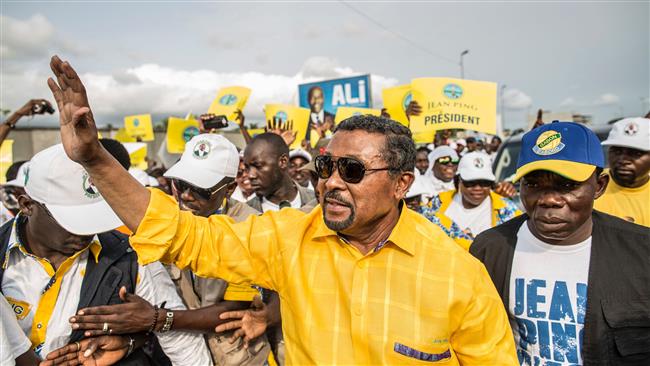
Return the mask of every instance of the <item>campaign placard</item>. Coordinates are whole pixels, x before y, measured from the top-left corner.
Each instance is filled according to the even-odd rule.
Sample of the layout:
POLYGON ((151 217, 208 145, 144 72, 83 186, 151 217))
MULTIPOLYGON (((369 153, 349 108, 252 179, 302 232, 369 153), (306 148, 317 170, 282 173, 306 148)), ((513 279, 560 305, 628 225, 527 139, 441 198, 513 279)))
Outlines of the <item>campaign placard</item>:
POLYGON ((219 115, 225 115, 229 121, 235 120, 235 112, 238 110, 243 110, 251 93, 251 89, 240 86, 232 86, 223 88, 218 91, 217 95, 208 110, 208 113, 219 115))
POLYGON ((149 114, 138 115, 128 116, 124 118, 124 127, 128 135, 140 141, 154 141, 154 136, 151 115, 149 114))
POLYGON ((379 116, 381 115, 381 110, 377 109, 365 108, 343 107, 339 107, 336 113, 335 120, 335 124, 338 125, 342 121, 346 119, 354 116, 370 114, 370 115, 379 116))
POLYGON ((146 160, 147 154, 147 144, 140 142, 129 142, 123 144, 129 154, 131 162, 131 167, 143 170, 145 170, 148 168, 148 164, 146 160))
POLYGON ((392 119, 406 126, 409 126, 409 121, 406 114, 406 110, 412 99, 411 87, 410 83, 405 85, 402 85, 383 89, 382 92, 383 105, 392 119))
POLYGON ((2 142, 2 144, 0 147, 0 183, 6 183, 6 177, 5 175, 8 169, 13 163, 13 146, 14 140, 7 139, 2 142))
POLYGON ((289 121, 292 122, 292 130, 297 132, 296 139, 290 147, 291 149, 300 148, 302 141, 305 137, 308 129, 309 119, 309 109, 289 105, 279 104, 267 104, 264 109, 267 121, 273 121, 274 119, 279 119, 284 123, 289 121))
POLYGON ((168 118, 168 125, 166 137, 167 145, 167 151, 172 154, 177 153, 183 153, 186 143, 193 137, 199 134, 199 124, 197 120, 193 119, 184 119, 173 117, 168 118))
POLYGON ((418 78, 411 81, 412 98, 422 107, 422 113, 418 116, 410 116, 410 128, 414 134, 428 142, 432 141, 436 131, 444 129, 463 129, 492 134, 496 134, 496 120, 497 84, 491 82, 446 78, 418 78))
POLYGON ((359 76, 313 82, 299 85, 299 105, 310 110, 309 122, 319 125, 323 123, 329 118, 334 123, 334 118, 339 107, 347 107, 372 108, 370 81, 370 75, 359 76))

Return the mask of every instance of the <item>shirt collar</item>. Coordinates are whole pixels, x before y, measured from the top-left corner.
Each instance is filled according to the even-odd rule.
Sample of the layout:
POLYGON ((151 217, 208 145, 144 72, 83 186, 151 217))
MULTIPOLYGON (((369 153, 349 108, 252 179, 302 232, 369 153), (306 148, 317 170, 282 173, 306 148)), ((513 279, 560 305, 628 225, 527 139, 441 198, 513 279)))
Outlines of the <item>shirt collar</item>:
MULTIPOLYGON (((415 227, 415 218, 412 216, 418 214, 406 208, 405 204, 402 202, 400 203, 401 211, 398 221, 387 240, 378 244, 378 249, 381 249, 388 242, 390 242, 402 249, 411 255, 415 255, 415 244, 418 239, 415 227)), ((318 212, 313 216, 318 218, 318 223, 312 238, 332 236, 338 236, 346 243, 348 242, 338 235, 338 233, 328 228, 324 222, 322 215, 322 209, 319 205, 318 212)))
MULTIPOLYGON (((5 254, 4 262, 2 264, 2 268, 5 269, 7 268, 10 255, 11 251, 19 248, 19 251, 25 255, 31 255, 26 252, 26 248, 21 241, 18 234, 17 225, 23 225, 27 220, 19 213, 16 217, 13 222, 9 240, 5 254)), ((95 235, 92 240, 88 247, 94 258, 96 263, 98 262, 99 258, 102 248, 101 244, 97 235, 95 235)))

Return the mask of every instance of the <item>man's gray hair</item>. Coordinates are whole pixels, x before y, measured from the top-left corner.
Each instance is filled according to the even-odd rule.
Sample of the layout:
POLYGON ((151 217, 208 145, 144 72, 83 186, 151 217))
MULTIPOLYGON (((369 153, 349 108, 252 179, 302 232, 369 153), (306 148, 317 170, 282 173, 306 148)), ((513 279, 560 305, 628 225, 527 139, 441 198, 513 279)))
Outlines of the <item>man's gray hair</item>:
POLYGON ((348 118, 343 121, 336 127, 335 132, 361 130, 371 133, 378 133, 386 136, 386 143, 384 147, 380 152, 381 156, 387 163, 390 170, 390 174, 394 175, 398 172, 413 172, 415 168, 416 154, 416 150, 411 131, 403 125, 397 122, 387 118, 370 115, 361 115, 348 118))

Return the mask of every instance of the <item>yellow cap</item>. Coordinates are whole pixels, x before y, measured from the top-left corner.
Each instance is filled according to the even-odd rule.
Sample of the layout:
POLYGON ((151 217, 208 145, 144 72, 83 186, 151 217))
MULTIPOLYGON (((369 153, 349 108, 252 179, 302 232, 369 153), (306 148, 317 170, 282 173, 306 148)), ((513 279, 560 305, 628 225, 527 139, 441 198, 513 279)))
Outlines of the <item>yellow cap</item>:
POLYGON ((517 169, 513 182, 517 181, 530 172, 538 170, 544 170, 552 172, 571 180, 579 182, 585 181, 592 175, 597 166, 564 160, 537 160, 524 165, 517 169))

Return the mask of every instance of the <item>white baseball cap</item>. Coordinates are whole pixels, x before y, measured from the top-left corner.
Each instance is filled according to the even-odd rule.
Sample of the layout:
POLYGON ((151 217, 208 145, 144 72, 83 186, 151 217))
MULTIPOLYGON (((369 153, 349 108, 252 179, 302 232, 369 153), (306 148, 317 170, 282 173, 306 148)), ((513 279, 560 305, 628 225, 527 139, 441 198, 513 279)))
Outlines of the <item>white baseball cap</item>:
POLYGON ((291 160, 295 157, 301 157, 308 161, 309 162, 311 162, 312 158, 310 154, 306 151, 302 149, 298 148, 299 149, 294 149, 290 151, 289 155, 289 159, 291 160))
POLYGON ((472 152, 464 155, 460 160, 457 172, 464 181, 483 180, 496 181, 496 178, 492 171, 490 156, 482 152, 472 152))
POLYGON ((29 172, 30 163, 31 162, 27 161, 20 166, 17 172, 16 178, 4 184, 6 186, 11 186, 24 188, 25 184, 26 176, 28 176, 29 172))
POLYGON ((631 148, 644 151, 650 151, 650 119, 637 117, 638 118, 626 118, 619 121, 614 124, 608 136, 607 140, 603 141, 602 145, 618 146, 631 148))
POLYGON ((430 195, 431 193, 427 186, 426 187, 425 179, 429 179, 427 177, 416 174, 414 181, 409 190, 405 196, 405 198, 411 198, 420 195, 430 195))
POLYGON ((431 164, 435 163, 436 160, 442 157, 447 157, 447 156, 452 158, 452 160, 458 160, 459 158, 458 154, 455 149, 447 145, 441 145, 443 146, 439 146, 432 151, 429 155, 429 160, 431 164))
POLYGON ((166 177, 179 179, 189 183, 197 187, 206 189, 214 187, 216 184, 226 177, 236 178, 239 164, 239 154, 235 146, 223 136, 216 134, 200 134, 192 138, 186 145, 180 160, 167 171, 164 175, 166 177))
POLYGON ((59 225, 71 233, 78 235, 92 235, 112 230, 123 225, 120 220, 103 198, 92 182, 90 177, 83 167, 69 159, 64 150, 62 144, 57 144, 38 153, 31 159, 25 185, 26 193, 34 200, 44 205, 50 212, 59 225))

